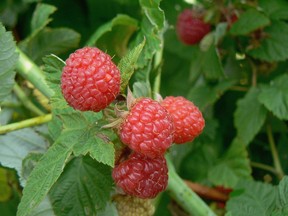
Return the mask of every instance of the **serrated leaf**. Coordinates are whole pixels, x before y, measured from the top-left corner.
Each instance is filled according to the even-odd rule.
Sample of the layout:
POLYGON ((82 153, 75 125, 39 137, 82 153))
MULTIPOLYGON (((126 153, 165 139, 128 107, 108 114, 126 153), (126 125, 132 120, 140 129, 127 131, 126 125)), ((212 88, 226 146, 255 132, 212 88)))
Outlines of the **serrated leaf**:
POLYGON ((57 8, 53 6, 48 4, 41 3, 39 4, 38 4, 33 14, 31 22, 31 30, 32 34, 34 34, 41 30, 52 20, 49 16, 54 13, 57 9, 57 8))
POLYGON ((43 56, 48 55, 52 53, 58 55, 67 51, 71 49, 77 48, 80 41, 80 34, 73 30, 68 28, 55 28, 53 29, 49 28, 45 28, 34 36, 23 42, 19 44, 21 50, 27 54, 33 61, 40 62, 43 56))
POLYGON ((234 35, 244 35, 248 34, 253 31, 266 26, 270 24, 270 20, 266 16, 255 9, 250 9, 245 12, 241 14, 237 21, 234 23, 233 24, 230 30, 230 33, 234 35))
POLYGON ((160 3, 161 0, 148 1, 144 0, 141 0, 139 1, 142 9, 149 20, 157 29, 161 30, 164 26, 165 17, 164 16, 164 11, 159 7, 160 3))
MULTIPOLYGON (((97 121, 103 117, 101 113, 88 112, 82 113, 79 112, 77 113, 62 114, 60 118, 62 119, 64 129, 58 140, 63 143, 68 143, 73 146, 73 151, 75 155, 85 155, 89 152, 90 156, 97 160, 97 161, 108 165, 114 167, 114 149, 113 145, 105 140, 104 129, 103 130, 97 125, 97 121)), ((109 140, 109 138, 106 139, 109 140)))
POLYGON ((237 136, 244 144, 248 145, 253 139, 258 132, 259 132, 265 121, 267 113, 267 109, 258 101, 259 90, 253 87, 246 93, 244 97, 237 102, 237 108, 234 114, 234 124, 237 130, 237 136))
POLYGON ((276 205, 272 213, 272 216, 278 216, 287 215, 288 211, 288 176, 284 176, 282 180, 280 182, 278 186, 278 194, 277 198, 276 205))
POLYGON ((37 164, 31 173, 23 190, 23 196, 20 203, 18 207, 17 216, 25 216, 29 214, 44 198, 47 194, 50 189, 59 177, 63 171, 66 162, 69 156, 71 155, 73 146, 69 146, 59 142, 53 144, 48 150, 37 164))
POLYGON ((1 46, 0 53, 0 81, 1 85, 0 94, 0 104, 2 103, 5 98, 9 95, 12 89, 15 82, 14 80, 15 74, 14 70, 18 59, 18 54, 15 52, 16 48, 15 42, 13 41, 13 37, 11 33, 12 32, 7 32, 1 22, 0 23, 0 48, 1 46))
POLYGON ((288 2, 285 0, 277 0, 271 1, 263 0, 259 0, 259 5, 268 16, 272 19, 288 19, 288 12, 287 14, 288 8, 288 2))
POLYGON ((287 74, 283 74, 270 82, 270 85, 267 85, 261 86, 261 90, 259 94, 258 99, 263 105, 277 117, 282 120, 288 120, 288 85, 287 87, 288 80, 288 76, 287 74))
POLYGON ((199 76, 200 73, 202 73, 209 79, 217 79, 224 76, 223 68, 218 54, 215 46, 213 45, 212 44, 208 50, 203 52, 199 49, 196 49, 194 55, 191 60, 191 69, 190 80, 194 80, 194 76, 195 77, 199 76))
POLYGON ((111 168, 96 161, 88 157, 80 157, 76 158, 69 162, 60 178, 53 187, 50 193, 54 208, 56 211, 57 215, 69 216, 80 215, 78 216, 92 215, 96 215, 99 211, 104 209, 108 200, 110 199, 110 192, 112 188, 113 182, 111 176, 111 168))
POLYGON ((113 55, 115 55, 115 51, 119 56, 121 56, 125 53, 128 41, 133 33, 138 27, 138 21, 135 19, 127 15, 122 14, 118 14, 117 16, 110 21, 104 24, 98 28, 97 29, 90 38, 86 44, 86 45, 91 46, 92 46, 96 45, 103 50, 114 51, 113 55), (101 42, 99 40, 102 38, 101 42))
POLYGON ((134 94, 135 98, 144 97, 150 97, 151 94, 150 89, 150 85, 145 82, 134 82, 133 85, 133 96, 134 94))
POLYGON ((230 198, 227 204, 227 209, 230 214, 234 216, 270 216, 271 212, 271 208, 272 208, 276 199, 277 192, 276 188, 271 185, 258 182, 255 182, 251 180, 241 180, 238 184, 230 196, 230 198))
POLYGON ((0 136, 0 163, 4 166, 16 169, 17 173, 20 178, 20 182, 23 187, 26 183, 26 179, 22 172, 22 162, 29 153, 32 152, 44 153, 48 147, 48 144, 46 139, 31 128, 23 129, 11 132, 5 135, 0 136))
POLYGON ((55 55, 54 54, 52 55, 48 55, 44 57, 42 59, 45 65, 44 70, 44 71, 46 74, 45 78, 48 85, 54 92, 58 92, 60 91, 61 79, 62 69, 65 65, 65 62, 61 59, 55 55))
POLYGON ((215 166, 210 169, 208 173, 208 179, 215 185, 219 185, 223 186, 227 188, 233 188, 237 183, 241 179, 247 179, 251 178, 251 170, 247 152, 246 147, 240 140, 235 139, 223 157, 219 159, 215 166))
POLYGON ((123 94, 127 86, 130 79, 134 72, 137 61, 145 44, 145 37, 144 40, 139 45, 134 48, 123 57, 120 61, 118 65, 118 67, 121 73, 121 85, 120 90, 123 94))
POLYGON ((268 35, 267 36, 261 40, 261 42, 260 46, 248 51, 248 54, 255 58, 269 62, 280 61, 286 60, 288 57, 287 48, 288 50, 288 39, 286 36, 288 33, 288 24, 284 22, 280 21, 273 21, 272 24, 264 29, 264 34, 268 35))

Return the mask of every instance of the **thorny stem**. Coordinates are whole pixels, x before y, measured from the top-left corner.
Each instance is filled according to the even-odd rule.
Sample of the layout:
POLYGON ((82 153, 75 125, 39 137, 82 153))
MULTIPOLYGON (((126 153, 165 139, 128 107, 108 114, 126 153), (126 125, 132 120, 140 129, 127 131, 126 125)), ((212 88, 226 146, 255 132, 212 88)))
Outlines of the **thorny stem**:
POLYGON ((277 175, 279 179, 282 179, 284 177, 284 173, 281 165, 278 153, 274 139, 272 131, 272 128, 270 124, 267 124, 266 129, 267 134, 270 147, 274 163, 275 170, 277 171, 277 175))
MULTIPOLYGON (((162 48, 158 51, 157 52, 155 56, 154 63, 154 69, 155 69, 159 70, 157 72, 157 76, 155 78, 153 88, 153 94, 154 100, 157 96, 157 93, 161 92, 160 91, 161 75, 161 69, 160 65, 162 60, 163 52, 163 48, 162 48)), ((162 46, 164 46, 163 43, 162 46)))
POLYGON ((15 93, 24 106, 28 109, 34 113, 38 115, 44 115, 45 113, 38 108, 38 107, 34 105, 17 83, 16 83, 13 88, 14 93, 15 93))
POLYGON ((30 127, 38 125, 43 124, 50 121, 52 118, 52 114, 49 114, 45 115, 29 119, 14 123, 13 123, 6 125, 0 127, 0 134, 3 134, 11 131, 18 130, 23 128, 30 127))
POLYGON ((166 158, 169 171, 168 176, 169 174, 169 177, 167 189, 168 192, 179 205, 186 211, 191 215, 204 216, 216 216, 215 214, 208 206, 194 191, 190 189, 178 175, 176 172, 171 160, 167 154, 166 158))
POLYGON ((39 67, 32 61, 19 49, 17 49, 17 51, 19 54, 19 59, 16 68, 17 72, 26 79, 30 81, 34 86, 48 98, 49 98, 53 95, 53 91, 49 88, 44 79, 44 77, 43 73, 39 67))

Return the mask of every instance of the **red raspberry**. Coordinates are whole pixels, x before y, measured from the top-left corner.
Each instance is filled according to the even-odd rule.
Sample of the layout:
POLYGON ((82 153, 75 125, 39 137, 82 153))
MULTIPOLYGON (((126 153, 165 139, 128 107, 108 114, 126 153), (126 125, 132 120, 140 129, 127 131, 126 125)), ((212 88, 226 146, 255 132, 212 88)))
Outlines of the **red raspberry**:
POLYGON ((180 40, 184 43, 190 45, 196 44, 201 41, 201 40, 204 36, 210 32, 210 24, 204 22, 203 19, 203 15, 199 13, 199 12, 195 10, 186 9, 179 14, 176 26, 177 33, 179 37, 180 40))
POLYGON ((137 152, 152 158, 164 154, 166 150, 170 147, 173 141, 173 134, 174 130, 172 118, 168 113, 166 109, 161 106, 160 103, 149 98, 141 98, 136 101, 132 106, 130 111, 120 126, 119 131, 120 137, 123 143, 127 144, 131 149, 137 152))
POLYGON ((205 125, 205 122, 201 112, 192 102, 180 96, 176 97, 170 96, 164 99, 161 103, 162 106, 165 107, 171 116, 174 122, 175 131, 174 134, 174 142, 179 144, 191 141, 197 136, 201 133, 205 125))
POLYGON ((83 111, 88 111, 88 110, 97 112, 108 106, 117 96, 120 90, 120 72, 116 66, 111 60, 111 57, 97 48, 93 47, 85 47, 75 51, 75 52, 71 54, 67 60, 62 72, 61 85, 63 95, 69 105, 76 109, 83 111))
POLYGON ((165 158, 161 156, 154 158, 153 159, 140 154, 133 152, 127 160, 121 163, 113 169, 112 176, 117 186, 123 189, 126 194, 134 196, 141 198, 153 198, 160 192, 166 189, 168 181, 168 170, 165 158))

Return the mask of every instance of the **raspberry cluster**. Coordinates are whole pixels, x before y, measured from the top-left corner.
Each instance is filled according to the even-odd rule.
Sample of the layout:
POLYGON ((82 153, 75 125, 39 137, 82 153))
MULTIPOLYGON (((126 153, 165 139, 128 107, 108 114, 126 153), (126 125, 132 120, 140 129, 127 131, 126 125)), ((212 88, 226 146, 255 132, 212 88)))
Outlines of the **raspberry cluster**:
MULTIPOLYGON (((168 169, 164 155, 167 150, 173 143, 180 144, 192 141, 197 136, 202 132, 205 122, 201 112, 193 103, 182 97, 176 97, 170 96, 159 102, 149 98, 133 98, 129 91, 127 98, 128 111, 123 112, 119 119, 121 123, 117 125, 117 132, 122 143, 126 145, 125 149, 130 153, 126 158, 120 157, 117 161, 116 165, 112 172, 112 176, 116 184, 127 195, 144 199, 154 198, 167 187, 168 181, 168 169)), ((62 93, 68 104, 75 109, 82 111, 91 111, 98 112, 104 109, 114 101, 120 90, 120 72, 116 66, 112 61, 110 56, 95 47, 84 47, 71 54, 67 60, 62 72, 61 83, 61 87, 62 93)))

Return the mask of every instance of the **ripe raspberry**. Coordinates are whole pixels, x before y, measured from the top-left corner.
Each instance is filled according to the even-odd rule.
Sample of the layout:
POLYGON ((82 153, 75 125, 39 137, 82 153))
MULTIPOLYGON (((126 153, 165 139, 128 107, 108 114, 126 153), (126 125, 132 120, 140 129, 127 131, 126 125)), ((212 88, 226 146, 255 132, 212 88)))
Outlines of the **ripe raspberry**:
POLYGON ((129 156, 127 160, 121 163, 113 169, 112 176, 117 186, 123 189, 126 194, 134 196, 141 198, 154 198, 157 194, 165 189, 167 185, 168 179, 168 170, 165 158, 161 156, 154 158, 153 159, 145 156, 135 152, 129 156))
POLYGON ((71 54, 67 60, 62 72, 61 83, 62 94, 70 106, 81 111, 88 111, 88 110, 97 112, 108 106, 117 96, 120 90, 120 72, 116 66, 111 60, 111 57, 97 48, 93 47, 85 47, 75 51, 75 52, 71 54))
POLYGON ((174 136, 174 142, 179 144, 191 141, 197 136, 201 133, 205 125, 205 122, 201 112, 192 102, 180 96, 176 97, 170 96, 164 99, 160 104, 167 109, 173 120, 175 129, 174 136))
POLYGON ((201 41, 201 40, 204 36, 210 32, 210 24, 204 22, 203 19, 203 15, 199 13, 199 12, 195 10, 186 9, 179 14, 176 26, 177 33, 179 37, 180 40, 184 43, 190 45, 196 44, 201 41))
POLYGON ((120 126, 119 131, 122 142, 126 144, 133 150, 137 152, 152 158, 164 154, 166 150, 171 146, 173 139, 173 134, 174 130, 172 118, 171 118, 166 109, 161 106, 158 102, 153 100, 149 98, 141 98, 135 102, 132 106, 130 111, 123 122, 120 126))
POLYGON ((155 211, 155 208, 150 199, 143 199, 131 196, 125 195, 116 195, 113 199, 116 204, 116 206, 118 213, 119 216, 153 216, 155 211))

